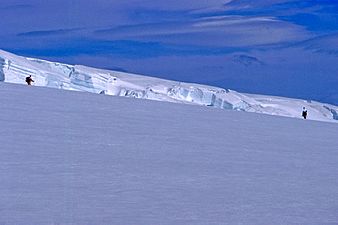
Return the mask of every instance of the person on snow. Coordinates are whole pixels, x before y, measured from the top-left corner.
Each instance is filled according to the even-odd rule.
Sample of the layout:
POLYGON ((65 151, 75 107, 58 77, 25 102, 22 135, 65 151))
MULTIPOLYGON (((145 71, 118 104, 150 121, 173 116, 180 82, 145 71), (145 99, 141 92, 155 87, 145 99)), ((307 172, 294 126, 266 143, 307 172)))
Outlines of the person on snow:
POLYGON ((28 77, 26 77, 26 82, 29 86, 30 85, 33 83, 31 82, 35 82, 34 81, 31 76, 31 75, 28 77))
POLYGON ((305 120, 307 117, 307 111, 305 107, 303 107, 302 115, 305 120))

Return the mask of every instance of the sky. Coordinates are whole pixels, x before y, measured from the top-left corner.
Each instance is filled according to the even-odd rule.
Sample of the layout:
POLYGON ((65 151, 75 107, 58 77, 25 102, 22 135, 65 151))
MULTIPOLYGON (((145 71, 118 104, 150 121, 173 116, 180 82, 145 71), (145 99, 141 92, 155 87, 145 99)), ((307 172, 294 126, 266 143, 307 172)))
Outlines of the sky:
POLYGON ((322 101, 338 105, 338 0, 214 0, 181 0, 177 1, 145 0, 12 0, 1 3, 0 9, 0 48, 16 54, 72 64, 79 64, 102 68, 112 69, 181 81, 199 83, 237 90, 241 92, 274 95, 322 101))

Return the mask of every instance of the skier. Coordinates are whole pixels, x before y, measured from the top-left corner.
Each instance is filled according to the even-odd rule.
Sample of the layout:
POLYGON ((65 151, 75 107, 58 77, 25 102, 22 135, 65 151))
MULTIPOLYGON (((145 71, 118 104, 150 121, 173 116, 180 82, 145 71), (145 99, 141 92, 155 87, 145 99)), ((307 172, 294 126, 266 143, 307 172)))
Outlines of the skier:
POLYGON ((31 78, 31 74, 29 77, 26 77, 26 83, 29 85, 31 85, 32 81, 33 82, 35 81, 31 78))
POLYGON ((305 120, 307 117, 307 111, 305 107, 303 107, 302 115, 305 120))

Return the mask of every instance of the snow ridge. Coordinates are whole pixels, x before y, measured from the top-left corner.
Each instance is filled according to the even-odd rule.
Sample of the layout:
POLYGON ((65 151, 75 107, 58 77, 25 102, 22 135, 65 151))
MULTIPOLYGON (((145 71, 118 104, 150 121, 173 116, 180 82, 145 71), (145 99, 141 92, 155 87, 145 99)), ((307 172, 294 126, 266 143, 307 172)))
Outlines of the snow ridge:
POLYGON ((301 111, 302 107, 307 107, 309 114, 309 119, 334 122, 338 122, 338 107, 332 105, 311 101, 302 100, 269 96, 243 94, 232 90, 203 85, 173 81, 122 72, 99 69, 78 65, 71 65, 32 58, 27 58, 19 56, 0 50, 0 81, 23 84, 25 83, 25 77, 31 75, 35 81, 34 85, 68 90, 81 91, 102 94, 146 99, 208 106, 217 108, 260 113, 300 118, 301 111))

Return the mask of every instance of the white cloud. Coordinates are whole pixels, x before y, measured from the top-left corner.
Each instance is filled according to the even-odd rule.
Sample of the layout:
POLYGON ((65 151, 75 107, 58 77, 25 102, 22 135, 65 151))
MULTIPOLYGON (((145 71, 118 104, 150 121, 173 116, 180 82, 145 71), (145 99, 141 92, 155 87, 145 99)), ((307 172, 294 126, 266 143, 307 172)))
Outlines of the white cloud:
POLYGON ((236 25, 252 23, 257 22, 279 22, 278 20, 272 17, 255 17, 235 16, 214 16, 210 17, 206 17, 201 19, 197 22, 192 25, 195 27, 212 27, 217 26, 217 27, 221 26, 236 25))
POLYGON ((311 34, 306 31, 303 27, 295 25, 291 23, 279 20, 273 17, 232 16, 213 16, 211 17, 205 17, 197 19, 192 19, 182 22, 175 22, 151 24, 142 24, 135 26, 122 27, 100 33, 101 37, 121 39, 128 39, 146 41, 155 41, 172 44, 189 45, 195 45, 219 47, 236 47, 262 45, 266 45, 300 41, 310 38, 311 34))
POLYGON ((302 42, 296 45, 297 47, 308 50, 313 52, 326 54, 338 56, 338 33, 334 33, 329 35, 321 36, 302 42))

